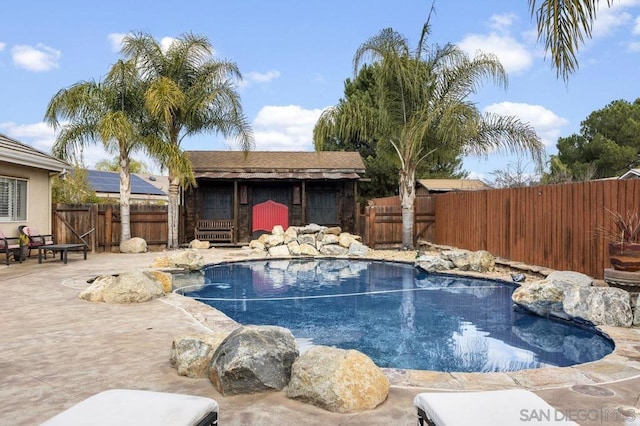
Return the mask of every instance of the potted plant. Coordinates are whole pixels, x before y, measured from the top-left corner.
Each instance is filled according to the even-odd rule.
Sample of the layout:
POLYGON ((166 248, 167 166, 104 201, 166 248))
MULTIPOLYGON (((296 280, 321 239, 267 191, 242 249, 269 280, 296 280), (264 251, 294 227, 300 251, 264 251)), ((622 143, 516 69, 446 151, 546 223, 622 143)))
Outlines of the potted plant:
POLYGON ((23 261, 27 259, 29 251, 29 236, 23 233, 20 233, 19 237, 20 243, 20 250, 19 255, 21 260, 23 261))
POLYGON ((640 271, 640 213, 637 211, 628 211, 624 214, 607 210, 613 217, 614 230, 609 229, 605 230, 604 234, 609 241, 608 248, 609 256, 612 268, 616 270, 630 272, 640 271))

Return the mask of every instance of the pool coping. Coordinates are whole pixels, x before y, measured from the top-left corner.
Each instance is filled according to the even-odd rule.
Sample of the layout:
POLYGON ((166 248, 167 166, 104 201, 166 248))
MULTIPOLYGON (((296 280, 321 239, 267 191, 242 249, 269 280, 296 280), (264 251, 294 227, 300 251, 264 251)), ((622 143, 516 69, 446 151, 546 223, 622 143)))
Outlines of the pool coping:
MULTIPOLYGON (((561 388, 578 384, 599 385, 640 378, 640 329, 608 326, 594 327, 610 338, 615 346, 611 353, 598 360, 566 367, 545 367, 507 372, 470 373, 386 368, 381 368, 390 381, 391 386, 444 391, 478 391, 517 388, 532 390, 541 390, 561 388)), ((186 299, 190 302, 174 300, 183 309, 208 329, 214 326, 219 330, 222 321, 225 329, 242 326, 217 309, 191 298, 175 293, 171 293, 176 298, 186 299)), ((415 264, 415 262, 404 260, 392 260, 380 258, 356 258, 341 256, 315 256, 308 259, 335 259, 365 261, 377 260, 394 263, 415 264)), ((456 271, 446 271, 445 274, 487 279, 514 284, 506 279, 470 271, 456 271)), ((258 256, 250 258, 230 259, 207 264, 215 265, 257 260, 292 260, 300 257, 275 257, 258 256)))

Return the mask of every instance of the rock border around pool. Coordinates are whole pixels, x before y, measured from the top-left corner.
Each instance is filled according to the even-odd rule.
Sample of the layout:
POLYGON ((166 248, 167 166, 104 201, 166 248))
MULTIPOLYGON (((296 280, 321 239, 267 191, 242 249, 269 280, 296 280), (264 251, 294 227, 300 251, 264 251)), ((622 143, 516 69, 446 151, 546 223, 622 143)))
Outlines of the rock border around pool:
POLYGON ((248 325, 239 327, 220 341, 221 334, 191 334, 177 337, 173 342, 170 354, 170 362, 180 375, 196 378, 208 377, 215 388, 223 395, 247 394, 272 391, 283 391, 288 398, 311 404, 332 412, 353 413, 374 409, 388 398, 390 383, 384 372, 367 356, 361 352, 317 345, 300 354, 296 341, 289 330, 281 327, 248 325))

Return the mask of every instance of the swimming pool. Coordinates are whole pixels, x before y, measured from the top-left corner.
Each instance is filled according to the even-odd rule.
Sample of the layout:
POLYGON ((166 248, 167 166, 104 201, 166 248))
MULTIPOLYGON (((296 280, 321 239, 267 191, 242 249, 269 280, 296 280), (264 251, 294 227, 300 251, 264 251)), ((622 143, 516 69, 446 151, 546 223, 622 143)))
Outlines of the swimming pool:
POLYGON ((380 367, 442 371, 477 372, 510 371, 548 366, 567 366, 599 359, 613 351, 613 342, 594 330, 514 311, 511 295, 515 287, 503 282, 437 274, 427 274, 408 264, 378 261, 327 259, 293 259, 249 261, 208 266, 204 269, 205 285, 181 288, 179 292, 207 303, 242 324, 278 325, 290 329, 302 345, 315 344, 358 350, 368 355, 380 367))

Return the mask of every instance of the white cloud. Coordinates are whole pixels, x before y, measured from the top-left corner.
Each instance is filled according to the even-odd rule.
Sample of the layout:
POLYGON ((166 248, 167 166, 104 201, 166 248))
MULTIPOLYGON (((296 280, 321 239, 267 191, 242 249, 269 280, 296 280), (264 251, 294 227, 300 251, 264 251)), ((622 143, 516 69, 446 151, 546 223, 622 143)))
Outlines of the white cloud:
POLYGON ((6 46, 6 43, 0 42, 0 51, 3 51, 6 46))
POLYGON ((486 112, 502 115, 516 116, 523 122, 528 123, 533 127, 545 146, 554 146, 561 133, 561 128, 569 122, 566 119, 558 116, 556 114, 542 106, 523 103, 504 102, 487 106, 484 110, 486 112))
POLYGON ((160 47, 162 51, 162 52, 166 53, 176 39, 172 37, 163 37, 160 41, 160 47))
POLYGON ((109 42, 113 51, 115 52, 119 52, 122 47, 122 43, 123 39, 128 35, 125 33, 111 33, 107 35, 107 39, 109 42))
POLYGON ((461 41, 457 43, 460 48, 472 57, 479 51, 495 54, 503 65, 507 73, 516 73, 521 72, 527 69, 532 65, 533 59, 532 54, 520 43, 513 38, 507 35, 500 35, 496 33, 492 33, 487 35, 473 34, 468 35, 461 41))
POLYGON ((628 44, 628 50, 632 52, 640 52, 640 42, 632 42, 628 44))
POLYGON ((254 84, 255 83, 261 84, 268 83, 275 79, 279 78, 281 74, 280 71, 272 70, 265 73, 255 72, 256 71, 249 72, 243 75, 243 79, 237 82, 238 87, 245 88, 254 84))
MULTIPOLYGON (((0 123, 0 131, 21 142, 29 145, 45 153, 50 153, 53 145, 56 139, 56 133, 48 124, 41 122, 30 124, 19 124, 12 122, 0 123)), ((94 168, 95 163, 103 159, 108 159, 112 157, 104 149, 100 143, 86 146, 83 150, 83 154, 84 164, 89 168, 94 168)))
POLYGON ((636 35, 640 35, 640 16, 635 19, 634 24, 632 31, 633 34, 636 35))
POLYGON ((495 31, 502 32, 500 33, 506 32, 510 29, 517 17, 515 14, 509 13, 501 14, 492 15, 489 23, 489 27, 495 31))
POLYGON ((35 72, 48 71, 59 66, 58 62, 62 55, 60 51, 52 48, 41 43, 38 43, 35 47, 26 45, 17 45, 11 49, 14 64, 19 67, 35 72))
POLYGON ((313 151, 313 129, 322 112, 321 109, 308 110, 296 105, 286 106, 265 106, 258 113, 253 123, 256 146, 256 150, 277 151, 313 151))

